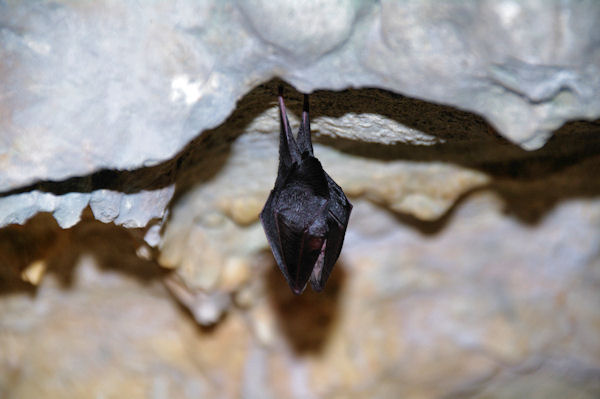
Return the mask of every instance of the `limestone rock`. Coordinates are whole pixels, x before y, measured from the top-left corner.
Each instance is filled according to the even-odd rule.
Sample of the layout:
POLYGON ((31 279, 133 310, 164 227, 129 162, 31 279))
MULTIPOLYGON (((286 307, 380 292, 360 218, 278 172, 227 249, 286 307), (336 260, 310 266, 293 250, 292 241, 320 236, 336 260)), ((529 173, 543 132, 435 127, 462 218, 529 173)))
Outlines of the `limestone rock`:
MULTIPOLYGON (((0 225, 23 222, 37 212, 53 212, 62 227, 74 225, 93 194, 94 212, 104 219, 111 218, 117 206, 110 191, 125 193, 119 214, 128 213, 126 204, 141 199, 127 198, 139 193, 156 205, 142 212, 115 218, 116 223, 139 226, 164 213, 165 193, 143 194, 139 191, 167 190, 176 181, 173 177, 150 189, 147 175, 140 180, 147 184, 134 190, 93 180, 89 186, 69 178, 86 179, 104 171, 138 171, 169 163, 195 136, 222 123, 233 110, 236 102, 258 85, 279 76, 303 91, 365 87, 378 87, 431 102, 444 103, 482 115, 506 138, 528 150, 541 147, 566 120, 600 117, 600 26, 600 5, 591 1, 496 1, 439 3, 433 0, 404 2, 334 1, 278 2, 277 8, 270 1, 182 1, 142 5, 133 1, 98 1, 85 6, 70 2, 0 2, 0 91, 0 225), (37 182, 58 182, 50 191, 35 192, 37 182)), ((333 117, 324 107, 322 123, 331 125, 331 133, 366 141, 434 143, 430 133, 408 125, 404 139, 399 124, 380 120, 380 114, 366 115, 367 103, 344 104, 343 114, 333 117)), ((431 202, 432 213, 442 205, 431 202)), ((328 103, 341 101, 332 96, 328 103)))
POLYGON ((0 227, 0 302, 0 398, 130 397, 317 398, 600 398, 600 243, 600 151, 600 26, 600 4, 593 1, 346 1, 239 1, 113 2, 0 2, 0 227), (257 218, 276 176, 279 121, 275 102, 278 84, 283 84, 294 131, 301 111, 301 92, 311 92, 311 117, 316 155, 355 205, 342 254, 324 292, 293 296, 276 266, 257 218))
MULTIPOLYGON (((534 223, 510 209, 524 207, 514 198, 508 201, 488 190, 468 196, 439 227, 389 217, 389 212, 365 200, 357 200, 342 257, 323 293, 306 292, 301 296, 293 296, 270 256, 261 251, 245 259, 254 262, 250 279, 241 284, 254 292, 242 307, 230 302, 227 315, 209 328, 198 328, 194 318, 177 306, 160 283, 165 273, 153 262, 136 257, 136 249, 142 239, 125 230, 86 220, 71 231, 61 229, 47 217, 1 231, 3 264, 17 265, 19 247, 37 245, 47 261, 46 275, 34 290, 20 279, 18 268, 0 268, 0 395, 9 398, 64 398, 88 396, 147 398, 152 397, 340 398, 345 397, 370 398, 514 397, 524 395, 532 399, 572 397, 591 399, 600 394, 597 376, 600 366, 598 269, 600 206, 596 199, 572 199, 547 208, 534 223)), ((543 180, 547 188, 567 178, 584 177, 591 164, 584 164, 543 180)), ((228 268, 244 269, 239 258, 228 268)), ((229 290, 204 290, 206 296, 229 290)), ((526 199, 537 199, 533 190, 526 199)))

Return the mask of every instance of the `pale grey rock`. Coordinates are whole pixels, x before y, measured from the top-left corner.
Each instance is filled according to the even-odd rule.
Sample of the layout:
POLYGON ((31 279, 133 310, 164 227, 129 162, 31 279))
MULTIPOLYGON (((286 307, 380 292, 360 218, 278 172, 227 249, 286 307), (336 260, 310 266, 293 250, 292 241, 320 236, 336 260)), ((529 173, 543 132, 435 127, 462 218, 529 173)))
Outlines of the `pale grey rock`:
POLYGON ((112 222, 127 227, 136 228, 143 227, 153 219, 161 219, 165 214, 167 206, 172 197, 174 190, 173 185, 166 188, 152 191, 145 191, 127 195, 109 190, 98 190, 91 193, 82 193, 74 192, 60 195, 36 190, 0 198, 0 225, 22 224, 39 212, 50 212, 62 228, 70 228, 80 221, 81 214, 85 207, 90 206, 95 217, 99 220, 106 223, 112 222))
POLYGON ((150 247, 154 247, 158 246, 161 240, 161 231, 162 225, 161 223, 157 223, 150 226, 148 228, 145 235, 144 236, 144 240, 150 247))
POLYGON ((248 20, 253 31, 261 40, 277 48, 286 55, 293 57, 295 62, 300 65, 315 62, 325 54, 334 52, 348 40, 352 32, 357 14, 361 7, 360 2, 355 2, 351 0, 313 0, 301 2, 274 2, 266 0, 237 1, 238 6, 248 20))
POLYGON ((80 220, 81 213, 88 204, 90 195, 89 194, 75 193, 70 193, 60 196, 60 200, 52 214, 62 228, 68 228, 78 223, 80 220))
POLYGON ((157 218, 159 219, 163 217, 168 204, 173 196, 174 190, 173 185, 154 191, 143 191, 138 193, 122 196, 121 199, 118 216, 114 220, 115 224, 130 228, 137 228, 144 227, 151 220, 157 218))
POLYGON ((37 190, 32 192, 16 194, 0 200, 0 218, 2 225, 15 224, 22 224, 38 212, 51 211, 55 208, 56 197, 48 193, 41 193, 37 190))
POLYGON ((17 224, 22 224, 39 212, 51 212, 61 227, 68 228, 79 222, 81 213, 89 201, 89 194, 74 193, 70 193, 58 196, 51 193, 46 193, 35 190, 34 191, 17 194, 4 198, 0 198, 0 225, 17 224))
POLYGON ((89 205, 96 219, 105 223, 113 222, 119 215, 121 201, 124 195, 124 194, 116 191, 103 189, 94 191, 91 196, 89 205))
MULTIPOLYGON (((106 0, 83 5, 76 2, 0 2, 0 116, 0 191, 8 197, 38 181, 60 181, 75 176, 89 176, 101 170, 136 170, 164 164, 201 132, 221 124, 232 111, 237 100, 258 85, 278 75, 303 91, 357 87, 377 87, 429 101, 451 105, 483 115, 503 136, 527 149, 540 148, 566 120, 600 117, 600 4, 593 1, 477 1, 440 3, 432 1, 393 2, 345 1, 272 2, 264 1, 182 1, 141 5, 134 1, 115 2, 106 0)), ((334 136, 359 120, 365 126, 343 135, 365 141, 432 143, 429 133, 414 128, 409 140, 398 136, 402 126, 382 123, 378 115, 364 119, 364 103, 345 110, 339 124, 324 112, 322 121, 331 125, 334 136), (371 120, 379 129, 369 130, 371 120)), ((140 226, 149 217, 138 215, 114 220, 140 226)), ((25 211, 6 220, 25 221, 32 211, 25 211)), ((78 214, 78 202, 71 211, 60 211, 72 215, 78 214)), ((108 188, 92 186, 82 193, 108 188)), ((49 207, 40 203, 33 213, 49 207)))

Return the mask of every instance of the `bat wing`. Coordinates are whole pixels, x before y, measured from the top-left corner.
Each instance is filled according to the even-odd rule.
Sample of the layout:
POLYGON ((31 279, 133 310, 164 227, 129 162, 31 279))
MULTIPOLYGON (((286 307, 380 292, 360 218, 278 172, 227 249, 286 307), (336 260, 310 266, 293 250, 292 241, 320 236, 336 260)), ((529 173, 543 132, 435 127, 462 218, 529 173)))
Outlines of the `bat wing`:
POLYGON ((275 210, 273 204, 276 195, 276 191, 274 188, 271 192, 260 215, 260 219, 268 241, 277 264, 288 281, 289 281, 289 277, 284 267, 282 245, 275 219, 275 210))
POLYGON ((309 156, 298 164, 293 164, 288 173, 272 191, 261 214, 261 220, 269 242, 278 265, 293 291, 298 294, 303 291, 317 262, 324 250, 328 228, 327 223, 329 188, 326 175, 317 159, 309 156))
POLYGON ((281 214, 275 212, 275 220, 279 235, 286 244, 282 245, 283 263, 279 265, 290 286, 294 293, 299 294, 305 289, 315 265, 325 246, 326 238, 324 237, 312 235, 308 227, 304 230, 299 232, 295 230, 295 226, 290 226, 281 214))
POLYGON ((322 291, 340 254, 342 248, 346 230, 352 208, 352 206, 339 186, 326 173, 326 177, 328 184, 330 197, 328 202, 327 217, 328 235, 321 254, 316 263, 310 278, 311 285, 316 292, 322 291))

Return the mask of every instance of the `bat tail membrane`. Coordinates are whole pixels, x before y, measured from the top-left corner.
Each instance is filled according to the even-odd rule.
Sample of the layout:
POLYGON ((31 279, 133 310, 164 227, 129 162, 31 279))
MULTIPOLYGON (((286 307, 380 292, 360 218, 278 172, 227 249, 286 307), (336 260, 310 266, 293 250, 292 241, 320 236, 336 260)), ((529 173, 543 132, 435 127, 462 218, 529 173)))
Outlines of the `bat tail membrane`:
POLYGON ((303 107, 302 118, 299 130, 297 137, 297 142, 300 153, 304 156, 309 155, 313 156, 313 149, 312 145, 311 136, 309 114, 309 104, 308 95, 304 93, 303 107))

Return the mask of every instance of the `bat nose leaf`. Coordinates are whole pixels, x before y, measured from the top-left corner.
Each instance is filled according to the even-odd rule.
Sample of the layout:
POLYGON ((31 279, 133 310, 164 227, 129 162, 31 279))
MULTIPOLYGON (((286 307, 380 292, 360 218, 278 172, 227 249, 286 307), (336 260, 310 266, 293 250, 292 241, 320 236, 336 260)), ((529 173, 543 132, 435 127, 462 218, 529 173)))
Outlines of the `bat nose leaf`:
POLYGON ((308 116, 308 96, 304 95, 304 105, 301 124, 296 140, 292 135, 286 113, 285 106, 280 88, 279 102, 281 122, 280 141, 280 159, 277 178, 275 184, 260 215, 261 221, 278 266, 295 294, 301 294, 309 281, 316 292, 322 290, 340 254, 352 206, 341 189, 323 169, 318 159, 314 157, 310 133, 310 124, 308 116))

